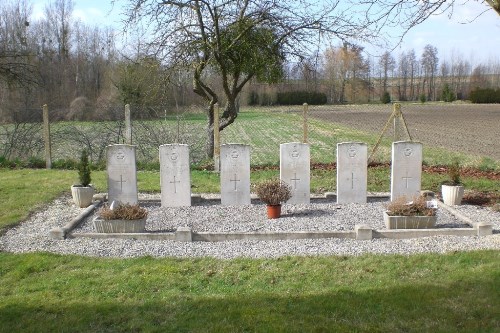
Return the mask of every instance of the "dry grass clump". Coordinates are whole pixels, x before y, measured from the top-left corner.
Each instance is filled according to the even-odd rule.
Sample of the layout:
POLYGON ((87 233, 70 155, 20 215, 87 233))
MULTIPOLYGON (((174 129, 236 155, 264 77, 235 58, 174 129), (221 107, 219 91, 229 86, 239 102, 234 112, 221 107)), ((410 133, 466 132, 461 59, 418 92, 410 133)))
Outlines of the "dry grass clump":
POLYGON ((500 204, 500 191, 491 192, 481 191, 472 190, 465 193, 463 198, 462 203, 473 205, 484 206, 492 206, 500 204))
POLYGON ((437 209, 427 207, 427 201, 425 197, 419 196, 417 195, 409 200, 404 196, 399 197, 394 200, 386 205, 387 214, 391 216, 435 216, 437 209))
POLYGON ((500 212, 500 203, 495 203, 492 207, 491 209, 496 212, 500 212))
POLYGON ((267 180, 255 185, 255 191, 260 200, 269 205, 279 205, 284 202, 290 199, 292 195, 290 185, 278 179, 270 179, 272 180, 267 180))
POLYGON ((148 214, 147 209, 143 208, 138 205, 122 204, 112 210, 107 205, 103 207, 99 210, 98 214, 102 219, 107 220, 119 220, 117 219, 126 220, 136 220, 146 218, 148 214))

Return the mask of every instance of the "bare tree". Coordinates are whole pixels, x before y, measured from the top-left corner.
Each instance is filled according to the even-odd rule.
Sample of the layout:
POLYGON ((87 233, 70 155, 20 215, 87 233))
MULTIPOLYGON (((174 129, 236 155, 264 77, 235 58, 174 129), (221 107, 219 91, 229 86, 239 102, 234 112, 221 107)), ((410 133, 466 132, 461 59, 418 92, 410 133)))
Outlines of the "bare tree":
POLYGON ((382 55, 379 60, 380 73, 382 89, 381 94, 385 94, 388 90, 387 89, 389 74, 393 72, 395 68, 396 63, 394 58, 390 52, 386 50, 382 55))
POLYGON ((28 44, 28 30, 30 25, 29 20, 32 10, 25 0, 18 0, 15 2, 2 2, 0 5, 0 79, 5 82, 10 86, 14 85, 29 86, 37 83, 37 76, 36 67, 31 63, 29 59, 32 54, 28 44))
POLYGON ((213 137, 214 105, 218 103, 225 104, 223 113, 220 120, 220 131, 232 124, 238 115, 238 97, 244 86, 254 77, 262 82, 276 82, 283 77, 283 64, 286 58, 305 58, 309 53, 311 43, 318 40, 318 34, 331 35, 343 40, 350 40, 358 38, 376 38, 375 34, 336 1, 326 1, 322 2, 301 0, 284 2, 260 0, 230 1, 216 0, 212 1, 200 0, 166 1, 129 0, 127 27, 132 29, 138 21, 147 22, 151 36, 149 47, 157 54, 162 56, 166 65, 173 66, 189 66, 193 73, 193 90, 207 102, 208 134, 207 156, 213 156, 213 137), (221 89, 217 91, 217 83, 221 84, 221 89))
MULTIPOLYGON (((463 5, 465 1, 451 0, 429 0, 425 1, 417 0, 365 0, 363 1, 351 1, 353 10, 365 16, 367 24, 381 32, 396 27, 402 29, 402 33, 401 38, 412 28, 422 23, 431 16, 447 13, 447 15, 451 16, 455 7, 463 5)), ((476 0, 483 5, 484 11, 493 9, 500 15, 500 0, 476 0)))
POLYGON ((402 52, 399 56, 398 65, 398 83, 397 87, 398 93, 398 99, 401 101, 407 101, 407 93, 409 76, 409 72, 410 68, 408 58, 406 52, 402 52))
POLYGON ((435 88, 435 79, 437 71, 438 65, 438 60, 437 54, 438 52, 436 47, 429 44, 424 47, 421 59, 421 64, 424 76, 422 82, 422 91, 424 92, 427 83, 427 100, 435 100, 436 95, 435 88))

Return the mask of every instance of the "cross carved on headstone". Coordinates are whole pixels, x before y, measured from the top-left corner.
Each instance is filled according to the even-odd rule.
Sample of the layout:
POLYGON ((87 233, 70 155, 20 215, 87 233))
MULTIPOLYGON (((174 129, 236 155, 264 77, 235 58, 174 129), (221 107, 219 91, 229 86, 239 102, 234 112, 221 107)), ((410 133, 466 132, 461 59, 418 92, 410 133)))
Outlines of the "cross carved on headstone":
POLYGON ((123 189, 123 183, 127 181, 123 180, 123 179, 122 175, 120 175, 120 180, 115 182, 121 183, 120 184, 120 190, 122 193, 123 189))
POLYGON ((172 184, 173 184, 174 188, 174 193, 177 193, 176 184, 181 182, 177 180, 176 181, 176 176, 174 176, 174 180, 169 182, 172 184))
POLYGON ((409 186, 409 179, 412 179, 412 177, 411 177, 405 176, 407 177, 402 177, 402 180, 403 178, 406 182, 406 187, 408 190, 409 186))
POLYGON ((351 174, 351 189, 354 189, 354 181, 358 179, 359 178, 354 177, 354 173, 352 171, 351 174))
POLYGON ((294 178, 293 178, 290 180, 294 182, 294 190, 296 190, 297 186, 297 181, 300 181, 300 178, 297 178, 296 173, 294 173, 294 178))
POLYGON ((237 182, 239 182, 241 181, 237 179, 237 175, 235 173, 234 175, 234 179, 230 179, 231 182, 234 182, 234 191, 237 191, 237 182))

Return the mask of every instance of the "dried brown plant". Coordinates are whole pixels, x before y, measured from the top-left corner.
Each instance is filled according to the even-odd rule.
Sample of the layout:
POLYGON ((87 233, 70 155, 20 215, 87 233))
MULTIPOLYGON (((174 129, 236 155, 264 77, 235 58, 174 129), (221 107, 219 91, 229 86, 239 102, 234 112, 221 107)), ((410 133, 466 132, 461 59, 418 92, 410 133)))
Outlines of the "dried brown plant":
POLYGON ((138 205, 123 204, 111 210, 107 205, 103 207, 99 210, 98 214, 102 219, 107 220, 115 220, 119 219, 124 220, 136 220, 146 218, 148 214, 147 209, 143 208, 138 205))
POLYGON ((391 216, 435 216, 437 210, 434 208, 428 208, 426 198, 422 196, 417 195, 408 200, 407 196, 401 196, 390 202, 386 206, 387 214, 391 216))
POLYGON ((267 180, 255 185, 255 191, 260 200, 269 205, 279 205, 284 202, 290 199, 292 195, 290 185, 278 179, 270 179, 272 180, 267 180))

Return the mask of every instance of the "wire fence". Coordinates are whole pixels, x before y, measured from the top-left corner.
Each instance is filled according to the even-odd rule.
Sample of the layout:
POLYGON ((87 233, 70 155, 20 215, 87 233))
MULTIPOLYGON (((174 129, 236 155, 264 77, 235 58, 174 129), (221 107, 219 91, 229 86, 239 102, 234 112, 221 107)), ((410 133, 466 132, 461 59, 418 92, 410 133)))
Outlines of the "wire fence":
MULTIPOLYGON (((407 139, 406 132, 402 126, 403 122, 392 122, 393 104, 374 104, 372 105, 342 105, 308 106, 306 122, 304 118, 304 106, 242 107, 235 122, 221 132, 221 144, 231 143, 248 144, 251 148, 251 164, 255 166, 279 165, 279 147, 281 143, 307 141, 311 146, 311 164, 322 164, 335 162, 336 143, 353 141, 368 143, 370 153, 375 147, 377 140, 381 137, 381 143, 373 155, 372 160, 379 162, 390 162, 390 143, 395 140, 407 139), (306 135, 304 131, 305 123, 307 127, 306 135), (381 135, 385 127, 387 131, 381 135)), ((202 108, 191 108, 172 113, 167 112, 161 117, 146 120, 136 116, 132 118, 132 142, 137 148, 137 163, 159 163, 158 147, 163 144, 176 143, 189 144, 191 164, 212 163, 207 158, 207 117, 202 108)), ((87 149, 92 163, 104 163, 106 146, 113 144, 126 143, 124 106, 117 106, 112 108, 118 119, 106 121, 59 121, 50 123, 51 157, 53 161, 68 160, 77 161, 83 148, 87 149)), ((0 158, 7 160, 17 160, 44 159, 43 123, 40 121, 42 110, 37 108, 26 113, 31 116, 24 120, 0 125, 0 158)), ((403 106, 401 110, 406 119, 413 141, 425 141, 431 132, 438 136, 431 125, 438 118, 430 119, 425 115, 435 106, 413 104, 403 106)), ((496 160, 500 160, 500 153, 498 147, 481 154, 496 160)), ((471 126, 466 120, 456 126, 463 127, 471 126)), ((496 118, 499 114, 500 106, 492 112, 496 118)), ((442 164, 438 157, 433 163, 442 164)), ((470 149, 477 152, 478 147, 470 149)), ((457 134, 451 129, 452 136, 457 134)), ((440 110, 446 107, 439 105, 440 110)))

